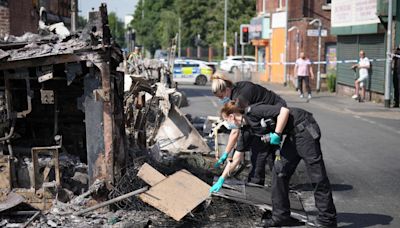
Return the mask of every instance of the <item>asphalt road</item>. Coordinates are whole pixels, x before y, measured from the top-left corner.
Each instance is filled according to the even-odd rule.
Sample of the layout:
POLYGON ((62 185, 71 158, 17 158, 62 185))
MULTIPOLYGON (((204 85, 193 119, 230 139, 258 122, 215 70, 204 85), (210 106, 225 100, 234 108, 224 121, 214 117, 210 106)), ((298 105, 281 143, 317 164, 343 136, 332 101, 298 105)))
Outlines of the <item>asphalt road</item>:
MULTIPOLYGON (((400 112, 393 112, 377 110, 376 105, 364 103, 357 103, 348 98, 338 98, 320 95, 315 95, 311 102, 307 103, 288 90, 281 87, 268 86, 285 98, 289 106, 299 107, 311 111, 321 127, 322 135, 321 144, 328 173, 334 192, 334 199, 338 213, 339 227, 400 227, 400 112)), ((213 97, 209 86, 180 85, 180 89, 187 94, 190 106, 181 110, 196 116, 218 115, 219 106, 217 98, 213 97)), ((313 205, 312 192, 304 188, 305 204, 313 205)), ((303 178, 304 183, 308 182, 307 178, 303 178)))

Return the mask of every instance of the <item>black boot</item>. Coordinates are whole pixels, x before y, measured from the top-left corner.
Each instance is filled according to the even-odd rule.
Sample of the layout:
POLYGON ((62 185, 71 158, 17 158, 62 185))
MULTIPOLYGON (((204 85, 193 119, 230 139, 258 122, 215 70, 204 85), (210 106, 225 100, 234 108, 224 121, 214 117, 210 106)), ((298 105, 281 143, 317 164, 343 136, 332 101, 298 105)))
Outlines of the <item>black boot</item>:
POLYGON ((328 223, 322 222, 318 220, 317 220, 314 222, 315 226, 315 227, 320 228, 337 228, 337 224, 336 220, 335 222, 330 222, 328 223))
POLYGON ((290 217, 290 218, 282 220, 268 219, 263 219, 260 224, 257 224, 258 227, 273 227, 290 226, 300 226, 305 225, 305 223, 298 220, 290 217))

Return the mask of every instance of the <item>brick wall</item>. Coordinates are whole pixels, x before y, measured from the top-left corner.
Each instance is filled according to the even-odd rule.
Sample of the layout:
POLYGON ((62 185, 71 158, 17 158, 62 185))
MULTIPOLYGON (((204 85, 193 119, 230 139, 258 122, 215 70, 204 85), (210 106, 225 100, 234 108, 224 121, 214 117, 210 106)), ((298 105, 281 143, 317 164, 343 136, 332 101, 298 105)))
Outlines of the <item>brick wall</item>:
MULTIPOLYGON (((309 22, 316 18, 320 19, 323 25, 322 29, 328 30, 328 37, 322 37, 321 44, 321 61, 325 60, 326 44, 335 44, 337 40, 335 36, 330 36, 331 20, 331 11, 322 9, 326 1, 324 0, 301 0, 299 1, 290 1, 289 12, 288 28, 295 26, 299 27, 300 41, 299 45, 300 47, 300 52, 304 51, 307 56, 313 61, 318 61, 318 37, 311 37, 307 36, 307 29, 317 29, 317 23, 314 25, 309 25, 309 22)), ((295 61, 296 57, 296 30, 288 33, 288 40, 289 44, 288 49, 288 61, 295 61)), ((293 66, 288 66, 288 74, 293 76, 293 66)), ((313 69, 315 77, 317 76, 317 65, 313 65, 313 69)), ((326 73, 324 65, 321 64, 321 74, 326 73)), ((316 79, 311 82, 313 88, 315 88, 316 79)))
POLYGON ((38 24, 39 16, 38 11, 32 3, 32 0, 21 0, 17 1, 9 1, 10 17, 10 34, 20 36, 27 32, 37 33, 38 24))
POLYGON ((0 6, 0 37, 4 37, 5 35, 10 33, 10 21, 9 8, 5 6, 0 6))

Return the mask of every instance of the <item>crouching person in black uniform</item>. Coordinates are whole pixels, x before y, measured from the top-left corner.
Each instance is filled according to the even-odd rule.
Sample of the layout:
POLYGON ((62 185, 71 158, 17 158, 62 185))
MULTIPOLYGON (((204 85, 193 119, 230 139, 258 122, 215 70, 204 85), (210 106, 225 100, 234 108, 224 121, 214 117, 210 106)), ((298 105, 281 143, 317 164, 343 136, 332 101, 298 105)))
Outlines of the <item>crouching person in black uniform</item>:
MULTIPOLYGON (((236 156, 243 155, 245 151, 251 151, 251 158, 252 168, 248 178, 248 182, 261 185, 265 185, 265 168, 267 163, 272 168, 273 160, 273 152, 270 145, 262 142, 259 137, 255 137, 243 129, 240 129, 240 134, 238 129, 234 126, 228 127, 231 131, 225 151, 220 158, 218 154, 216 154, 218 161, 216 164, 216 168, 227 160, 228 156, 233 150, 236 144, 236 156)), ((248 81, 242 81, 234 83, 226 78, 223 74, 217 72, 213 75, 211 87, 215 96, 219 98, 221 103, 224 104, 232 100, 234 100, 238 106, 244 108, 252 104, 261 103, 278 106, 279 107, 286 106, 285 100, 272 91, 261 86, 248 81)))
POLYGON ((318 215, 316 223, 318 227, 337 227, 335 204, 333 202, 331 187, 326 171, 322 155, 320 144, 320 139, 321 133, 318 125, 311 113, 299 108, 288 108, 262 104, 254 104, 244 109, 237 106, 233 100, 223 106, 221 113, 222 117, 230 124, 238 126, 250 126, 253 135, 268 135, 263 139, 268 139, 268 143, 275 145, 280 145, 282 134, 287 135, 279 154, 276 158, 273 171, 272 190, 272 201, 273 205, 272 218, 263 220, 261 224, 265 227, 284 226, 295 225, 295 221, 290 216, 289 185, 290 179, 302 158, 304 160, 309 176, 313 184, 314 188, 315 205, 318 210, 318 215), (270 120, 277 122, 276 123, 274 132, 263 126, 270 120))

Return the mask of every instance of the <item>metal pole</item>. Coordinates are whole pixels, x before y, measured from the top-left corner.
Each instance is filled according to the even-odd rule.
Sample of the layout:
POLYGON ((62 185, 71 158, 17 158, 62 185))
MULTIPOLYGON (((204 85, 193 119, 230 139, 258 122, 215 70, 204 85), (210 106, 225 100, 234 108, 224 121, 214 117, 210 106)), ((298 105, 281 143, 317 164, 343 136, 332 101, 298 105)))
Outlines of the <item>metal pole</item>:
POLYGON ((179 33, 178 38, 178 58, 181 58, 181 17, 179 17, 178 22, 178 27, 179 25, 178 31, 178 35, 179 33))
POLYGON ((391 53, 392 45, 392 14, 393 2, 394 1, 390 0, 388 2, 388 16, 387 37, 387 47, 386 51, 387 53, 386 58, 385 79, 385 85, 384 104, 386 108, 390 108, 390 103, 391 83, 392 83, 391 76, 391 59, 389 54, 391 53))
POLYGON ((241 75, 243 81, 244 75, 244 63, 245 65, 244 56, 244 46, 242 43, 241 48, 242 62, 242 67, 241 65, 242 70, 241 68, 241 75))
POLYGON ((142 0, 142 19, 144 19, 144 6, 145 0, 142 0))
POLYGON ((74 213, 75 216, 79 216, 91 211, 95 210, 99 208, 107 206, 120 201, 136 195, 144 192, 148 190, 148 188, 147 186, 129 193, 125 194, 113 199, 95 205, 89 208, 74 213))
POLYGON ((234 33, 235 39, 235 44, 234 51, 234 55, 237 55, 237 47, 238 41, 237 36, 237 32, 234 33))
POLYGON ((77 27, 77 14, 78 0, 72 0, 71 3, 71 31, 74 32, 76 31, 77 27))
POLYGON ((200 59, 200 38, 201 40, 200 34, 197 34, 197 58, 200 59))
POLYGON ((224 34, 223 51, 223 59, 226 59, 226 55, 227 41, 227 3, 228 5, 227 1, 229 0, 225 0, 224 9, 224 34))
POLYGON ((296 36, 296 61, 299 57, 299 49, 300 37, 299 30, 297 27, 296 36))
POLYGON ((317 72, 317 92, 320 92, 320 69, 321 53, 321 35, 322 23, 319 19, 318 21, 319 22, 318 31, 318 60, 317 69, 318 67, 317 72))
POLYGON ((288 0, 285 0, 286 15, 285 26, 285 36, 284 53, 284 62, 285 60, 284 67, 284 86, 287 86, 288 79, 287 70, 287 55, 288 37, 288 4, 288 0))

